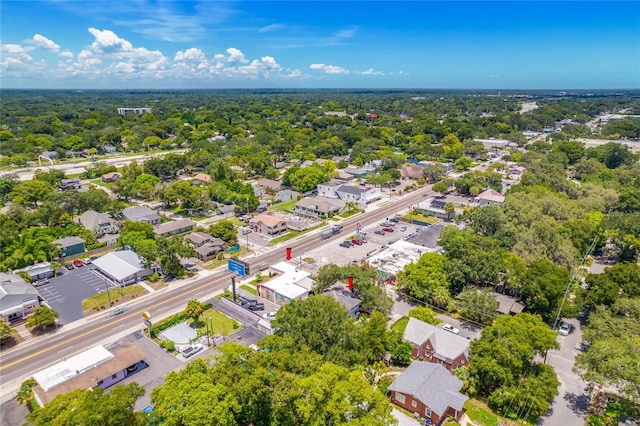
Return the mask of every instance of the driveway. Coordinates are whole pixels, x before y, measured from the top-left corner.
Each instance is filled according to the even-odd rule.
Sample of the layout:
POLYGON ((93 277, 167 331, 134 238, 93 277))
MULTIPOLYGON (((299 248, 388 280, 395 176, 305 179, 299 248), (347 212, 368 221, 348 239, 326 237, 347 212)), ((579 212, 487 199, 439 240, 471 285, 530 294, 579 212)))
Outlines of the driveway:
POLYGON ((576 355, 581 352, 582 334, 579 319, 564 321, 572 326, 568 336, 556 336, 560 346, 559 350, 548 351, 546 362, 554 368, 560 382, 559 394, 554 400, 548 412, 538 420, 538 425, 564 425, 568 426, 575 425, 583 425, 586 419, 590 396, 586 389, 587 383, 581 380, 572 370, 576 355))
POLYGON ((66 269, 62 276, 51 278, 49 283, 36 288, 42 297, 51 307, 59 313, 59 323, 66 324, 77 320, 83 318, 82 305, 83 300, 106 290, 105 282, 91 271, 96 268, 91 264, 68 271, 66 269))

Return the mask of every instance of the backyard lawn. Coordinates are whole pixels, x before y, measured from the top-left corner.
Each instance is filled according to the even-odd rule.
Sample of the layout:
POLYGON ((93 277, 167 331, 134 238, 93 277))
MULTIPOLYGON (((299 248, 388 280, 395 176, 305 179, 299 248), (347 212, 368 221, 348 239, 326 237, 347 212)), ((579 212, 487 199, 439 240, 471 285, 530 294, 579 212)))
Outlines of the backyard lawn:
POLYGON ((198 331, 198 335, 205 335, 207 332, 207 319, 209 323, 209 326, 213 328, 213 333, 222 335, 224 336, 236 331, 241 328, 240 324, 216 310, 210 308, 202 313, 199 317, 197 322, 194 322, 192 318, 186 321, 190 324, 192 328, 196 328, 198 331))
POLYGON ((392 331, 396 331, 400 333, 404 333, 404 331, 408 323, 409 319, 409 317, 402 317, 391 326, 392 331))
POLYGON ((270 209, 281 211, 290 212, 294 212, 297 201, 296 199, 294 199, 281 203, 275 204, 269 207, 272 208, 270 209))

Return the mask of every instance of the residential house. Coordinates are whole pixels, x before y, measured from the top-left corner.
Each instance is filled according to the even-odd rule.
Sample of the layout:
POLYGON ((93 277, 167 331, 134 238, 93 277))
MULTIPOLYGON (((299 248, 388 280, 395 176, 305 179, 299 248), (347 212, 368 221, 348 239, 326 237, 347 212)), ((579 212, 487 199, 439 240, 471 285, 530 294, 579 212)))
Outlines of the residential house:
POLYGON ((469 346, 469 340, 463 337, 445 330, 441 327, 432 325, 414 318, 410 317, 402 338, 412 344, 412 357, 418 359, 436 363, 446 368, 446 370, 453 371, 461 366, 468 365, 470 353, 469 346))
POLYGON ((338 188, 346 184, 347 181, 339 179, 333 179, 329 181, 324 183, 322 183, 317 185, 317 192, 319 196, 330 198, 340 198, 336 192, 338 188))
POLYGON ((358 187, 346 185, 343 185, 336 189, 336 193, 340 199, 347 201, 353 201, 357 202, 363 207, 367 204, 377 200, 381 198, 381 190, 377 187, 358 187))
POLYGON ((85 229, 93 231, 97 229, 105 229, 113 226, 114 222, 108 215, 91 210, 88 210, 79 217, 79 221, 85 229))
POLYGON ((121 176, 121 174, 116 172, 111 172, 105 174, 101 176, 101 180, 106 183, 112 183, 119 179, 121 176))
POLYGON ((364 178, 366 177, 366 175, 371 173, 371 170, 362 168, 352 167, 348 167, 343 170, 343 171, 353 177, 364 178))
POLYGON ((509 174, 514 177, 514 178, 519 180, 521 176, 525 173, 526 169, 525 167, 516 165, 509 168, 509 174))
POLYGON ((413 361, 402 374, 397 377, 389 387, 392 402, 405 409, 427 419, 429 424, 440 424, 449 416, 458 421, 463 413, 463 405, 468 398, 459 392, 463 385, 462 381, 451 374, 440 365, 417 361, 413 361))
POLYGON ((255 231, 263 234, 270 235, 276 235, 283 232, 287 229, 287 224, 285 220, 281 217, 277 215, 268 213, 261 213, 254 217, 249 220, 249 226, 255 231))
POLYGON ((184 237, 193 247, 196 253, 196 257, 200 260, 205 261, 209 260, 220 252, 224 251, 225 242, 220 239, 201 232, 192 232, 184 237))
POLYGON ((8 273, 0 272, 0 317, 5 321, 9 323, 26 318, 31 313, 40 305, 40 299, 38 291, 30 284, 19 276, 12 273, 8 273))
POLYGON ((495 297, 499 304, 497 310, 499 313, 508 314, 515 314, 520 313, 524 310, 524 306, 515 298, 501 293, 494 292, 492 293, 495 297))
POLYGON ((285 262, 281 262, 272 266, 271 270, 277 273, 270 279, 260 283, 258 289, 260 296, 276 304, 281 305, 289 303, 293 300, 307 298, 309 293, 309 285, 305 285, 310 279, 310 273, 302 270, 295 265, 285 262))
POLYGON ((207 174, 203 173, 199 173, 194 176, 193 181, 194 184, 198 185, 202 184, 203 185, 209 185, 212 181, 212 177, 207 174))
POLYGON ((62 179, 62 180, 58 188, 62 191, 71 190, 80 190, 81 188, 80 178, 73 178, 71 179, 62 179))
POLYGON ((342 283, 338 282, 331 287, 325 290, 322 294, 329 295, 337 301, 348 310, 349 314, 354 317, 358 316, 362 302, 353 292, 349 290, 347 286, 342 283))
POLYGON ((176 221, 167 222, 154 226, 154 233, 156 236, 169 237, 173 235, 177 235, 186 233, 192 231, 197 224, 193 221, 185 218, 186 219, 180 219, 176 221))
POLYGON ((79 254, 85 252, 85 243, 83 239, 74 235, 69 237, 61 238, 55 240, 51 243, 60 247, 62 256, 65 257, 74 255, 79 254))
POLYGON ((134 251, 128 250, 124 250, 107 253, 92 262, 96 267, 95 271, 102 275, 103 278, 117 286, 125 286, 141 280, 151 275, 152 271, 145 268, 142 261, 134 251))
POLYGON ((232 205, 219 205, 217 208, 217 213, 222 216, 227 217, 233 217, 235 213, 236 205, 234 204, 230 204, 232 205))
POLYGON ((419 178, 423 176, 423 168, 418 165, 414 163, 400 167, 399 171, 402 179, 406 180, 411 179, 417 180, 419 178))
POLYGON ((297 198, 301 195, 296 191, 288 189, 284 189, 277 192, 275 196, 276 200, 280 202, 286 202, 297 198))
POLYGON ((322 217, 330 217, 342 213, 345 209, 346 203, 344 200, 321 197, 306 197, 301 199, 296 203, 294 213, 299 216, 315 218, 322 217))
POLYGON ((484 206, 492 204, 502 204, 505 200, 505 196, 499 192, 493 189, 489 188, 481 193, 475 198, 479 202, 480 206, 484 206))
POLYGON ((137 115, 141 115, 147 113, 152 113, 153 109, 151 108, 132 108, 124 107, 122 108, 117 108, 117 110, 118 114, 123 115, 127 114, 128 113, 132 113, 137 115))
POLYGON ((121 214, 122 214, 123 219, 132 221, 137 222, 149 223, 153 225, 160 223, 160 219, 159 215, 149 208, 145 206, 136 206, 134 207, 129 207, 124 209, 121 214))
POLYGON ((278 181, 270 179, 262 179, 257 182, 256 183, 257 186, 262 188, 266 190, 267 192, 272 193, 276 193, 282 189, 282 183, 278 181))
POLYGON ((105 153, 114 153, 118 150, 117 149, 115 146, 106 144, 108 145, 102 145, 102 151, 105 153))

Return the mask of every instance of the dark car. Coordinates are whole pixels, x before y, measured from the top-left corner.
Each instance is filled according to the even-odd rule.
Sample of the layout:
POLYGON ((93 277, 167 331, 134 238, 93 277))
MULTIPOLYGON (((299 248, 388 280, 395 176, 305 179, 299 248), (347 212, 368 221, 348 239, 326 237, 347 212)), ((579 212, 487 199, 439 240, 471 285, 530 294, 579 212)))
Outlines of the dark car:
POLYGON ((66 268, 65 269, 69 270, 70 271, 75 269, 75 267, 71 264, 67 264, 63 266, 66 268))
POLYGON ((251 311, 260 311, 264 310, 265 307, 263 303, 257 303, 246 307, 246 308, 251 311))
POLYGON ((351 245, 345 241, 344 241, 339 244, 342 247, 348 248, 352 246, 351 245))
POLYGON ((377 230, 373 232, 376 234, 381 235, 385 235, 385 232, 381 230, 377 230))

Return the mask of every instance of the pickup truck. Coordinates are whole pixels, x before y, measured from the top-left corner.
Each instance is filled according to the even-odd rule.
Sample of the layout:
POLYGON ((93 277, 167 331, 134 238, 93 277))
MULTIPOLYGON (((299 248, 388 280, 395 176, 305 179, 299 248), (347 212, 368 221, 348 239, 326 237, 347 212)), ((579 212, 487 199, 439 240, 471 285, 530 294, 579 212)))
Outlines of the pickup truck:
POLYGON ((241 306, 245 308, 246 309, 253 311, 257 311, 264 310, 264 304, 262 303, 258 303, 257 300, 253 299, 245 299, 241 301, 241 306))

